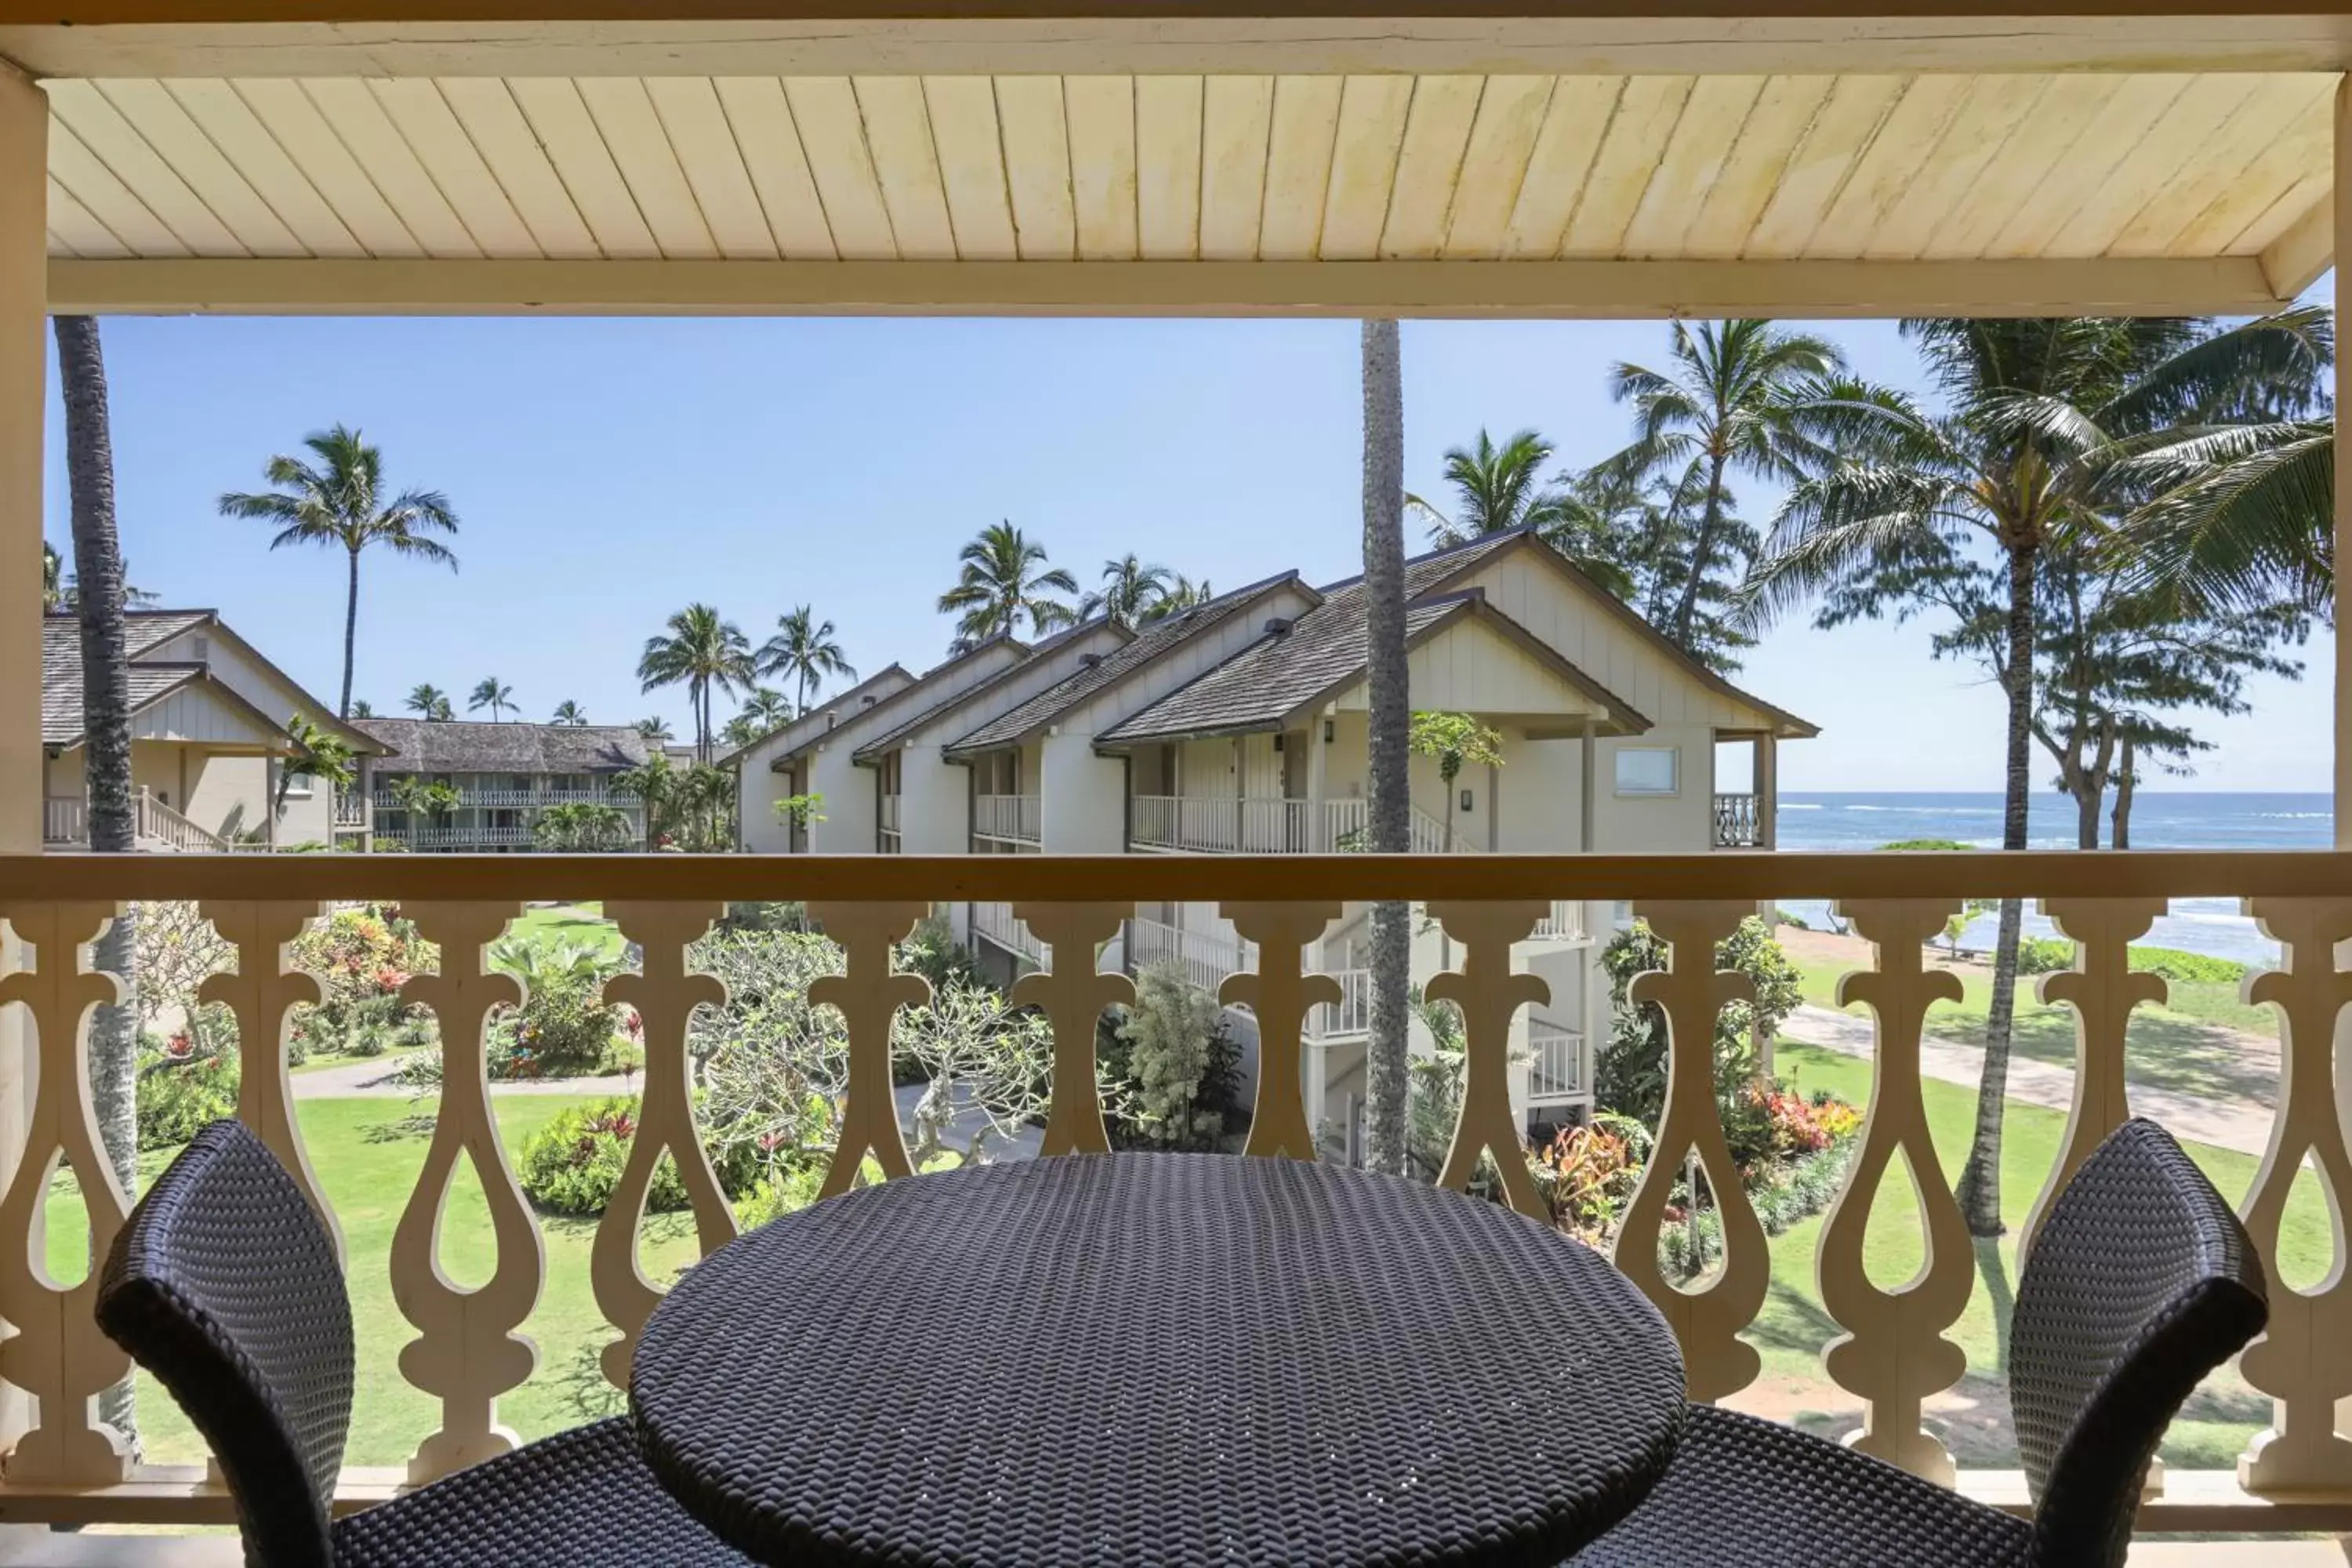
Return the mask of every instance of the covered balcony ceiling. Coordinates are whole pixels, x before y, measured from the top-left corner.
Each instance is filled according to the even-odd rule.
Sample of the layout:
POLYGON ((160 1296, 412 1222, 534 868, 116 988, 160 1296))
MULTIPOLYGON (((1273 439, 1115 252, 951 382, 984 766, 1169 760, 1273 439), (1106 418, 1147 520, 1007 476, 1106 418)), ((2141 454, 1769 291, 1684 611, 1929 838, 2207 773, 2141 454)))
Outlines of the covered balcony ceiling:
POLYGON ((2332 154, 2341 29, 2331 17, 2189 19, 2039 22, 2038 53, 1974 21, 1937 43, 1932 21, 1774 25, 1619 20, 1380 24, 1394 32, 1312 41, 1297 20, 1071 22, 1066 37, 1013 23, 658 23, 448 22, 432 22, 236 23, 199 5, 186 23, 130 25, 100 6, 93 26, 13 26, 0 5, 0 53, 40 76, 51 100, 48 203, 52 300, 62 310, 1276 312, 1596 316, 1763 310, 1813 313, 2261 310, 2307 289, 2333 257, 2332 154))

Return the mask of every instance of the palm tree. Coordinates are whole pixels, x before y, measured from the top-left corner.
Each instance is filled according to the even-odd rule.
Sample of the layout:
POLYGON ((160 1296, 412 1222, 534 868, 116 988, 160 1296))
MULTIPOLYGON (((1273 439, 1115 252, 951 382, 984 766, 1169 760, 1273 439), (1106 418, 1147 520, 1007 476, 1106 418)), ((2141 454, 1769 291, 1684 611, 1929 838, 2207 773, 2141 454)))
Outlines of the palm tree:
POLYGON ((793 720, 795 711, 793 703, 781 692, 770 688, 761 687, 754 689, 746 700, 736 721, 747 725, 750 738, 756 739, 782 727, 793 720))
POLYGON ((1042 634, 1070 623, 1075 618, 1071 607, 1048 595, 1075 595, 1078 591, 1075 578, 1066 570, 1047 567, 1047 550, 1005 521, 985 529, 959 552, 960 574, 958 584, 938 599, 939 611, 960 616, 957 637, 962 646, 974 646, 996 637, 1014 635, 1025 615, 1034 632, 1042 634))
POLYGON ((589 723, 583 710, 576 701, 566 700, 556 706, 550 721, 557 725, 584 727, 589 723))
POLYGON ((1675 323, 1669 372, 1621 362, 1612 374, 1612 395, 1634 405, 1637 439, 1617 460, 1629 470, 1667 477, 1697 510, 1681 593, 1664 631, 1681 647, 1691 648, 1702 595, 1728 512, 1727 475, 1735 470, 1775 483, 1799 479, 1807 445, 1803 429, 1801 388, 1843 368, 1841 351, 1824 339, 1780 331, 1769 320, 1743 319, 1719 323, 1675 323))
POLYGON ((639 735, 649 742, 665 744, 673 739, 673 731, 666 719, 657 716, 638 721, 635 726, 639 735))
POLYGON ((2287 604, 2319 612, 2331 608, 2334 593, 2335 417, 2330 414, 2317 418, 2276 420, 2192 432, 2119 468, 2118 478, 2146 489, 2150 498, 2120 523, 2110 543, 2134 589, 2175 592, 2194 608, 2208 613, 2251 612, 2287 604))
MULTIPOLYGON (((1958 623, 1938 648, 1981 656, 2006 693, 2004 849, 2028 846, 2038 598, 2050 561, 2098 536, 2115 509, 2136 500, 2135 461, 2173 448, 2244 410, 2249 400, 2310 404, 2329 350, 2324 311, 2296 310, 2218 332, 2194 321, 1906 321, 1902 331, 1918 345, 1946 407, 1931 412, 1902 394, 1849 384, 1823 387, 1801 417, 1836 447, 1790 495, 1741 596, 1749 620, 1819 595, 1823 625, 1881 613, 1940 609, 1958 623)), ((2022 905, 2001 904, 1975 1132, 1957 1193, 1974 1235, 2000 1235, 2000 1157, 2022 905)))
POLYGON ((1169 597, 1173 575, 1166 566, 1142 563, 1133 552, 1105 562, 1098 577, 1104 586, 1085 595, 1076 609, 1077 619, 1084 620, 1099 614, 1116 625, 1130 629, 1154 617, 1151 611, 1169 597))
POLYGON ((1473 447, 1452 447, 1444 453, 1444 476, 1460 496, 1460 506, 1452 516, 1414 493, 1405 496, 1405 507, 1427 519, 1433 542, 1441 546, 1457 544, 1481 535, 1555 522, 1561 514, 1561 500, 1540 481, 1539 469, 1552 456, 1554 447, 1532 428, 1517 431, 1499 448, 1483 427, 1473 447))
POLYGON ((673 768, 667 755, 656 751, 643 763, 613 775, 610 787, 621 795, 635 798, 641 805, 646 850, 656 849, 679 798, 683 776, 673 768))
MULTIPOLYGON (((95 853, 128 853, 136 850, 123 573, 116 521, 109 396, 98 322, 90 317, 59 315, 53 320, 65 413, 74 575, 80 588, 74 597, 83 670, 82 726, 89 847, 95 853)), ((108 1161, 125 1194, 137 1193, 137 1021, 132 1006, 110 1004, 95 1010, 87 1067, 93 1108, 108 1161)), ((93 966, 135 986, 135 912, 127 905, 92 946, 93 966)), ((135 1414, 129 1378, 100 1394, 98 1417, 135 1439, 135 1414)))
POLYGON ((498 721, 501 712, 520 713, 520 709, 511 701, 512 687, 500 683, 496 677, 488 677, 478 683, 469 695, 468 712, 488 709, 492 721, 498 721))
POLYGON ((647 639, 637 669, 642 690, 649 692, 665 686, 685 683, 695 713, 697 760, 709 761, 712 734, 710 693, 714 687, 731 696, 739 687, 749 689, 755 672, 748 641, 738 626, 722 619, 713 606, 695 603, 667 619, 668 634, 647 639))
POLYGON ((278 785, 273 805, 273 816, 282 811, 294 777, 305 775, 325 782, 337 791, 347 788, 355 775, 353 749, 348 742, 298 713, 290 717, 285 726, 292 749, 280 762, 278 785))
POLYGON ((354 720, 373 719, 377 717, 371 703, 364 700, 355 700, 352 705, 351 718, 354 720))
POLYGON ((1139 617, 1139 624, 1147 625, 1209 601, 1216 595, 1209 580, 1205 578, 1196 584, 1179 572, 1174 574, 1171 584, 1161 595, 1146 607, 1139 617))
MULTIPOLYGON (((1363 425, 1362 504, 1370 723, 1368 847, 1377 853, 1404 853, 1410 849, 1409 746, 1410 714, 1403 560, 1403 412, 1399 326, 1394 320, 1374 320, 1361 327, 1363 425)), ((1367 1161, 1373 1170, 1402 1175, 1408 1157, 1409 1031, 1411 944, 1410 904, 1400 901, 1375 902, 1370 914, 1371 1001, 1367 1063, 1367 1161)))
POLYGON ((428 683, 419 683, 407 696, 404 706, 426 721, 449 721, 453 717, 452 702, 446 694, 428 683))
POLYGON ((267 521, 279 527, 269 548, 309 543, 344 547, 349 557, 343 673, 338 716, 349 718, 353 671, 361 554, 370 545, 382 544, 397 554, 458 566, 455 552, 426 534, 457 532, 458 520, 446 497, 436 491, 410 489, 385 499, 380 450, 362 442, 361 433, 340 425, 304 438, 316 462, 279 455, 265 466, 265 478, 276 489, 257 493, 229 492, 218 499, 222 515, 267 521))
POLYGON ((830 620, 816 622, 810 605, 803 605, 779 618, 777 633, 759 648, 754 666, 758 674, 782 677, 797 689, 799 710, 805 711, 817 687, 828 677, 855 681, 857 673, 835 638, 835 627, 830 620))

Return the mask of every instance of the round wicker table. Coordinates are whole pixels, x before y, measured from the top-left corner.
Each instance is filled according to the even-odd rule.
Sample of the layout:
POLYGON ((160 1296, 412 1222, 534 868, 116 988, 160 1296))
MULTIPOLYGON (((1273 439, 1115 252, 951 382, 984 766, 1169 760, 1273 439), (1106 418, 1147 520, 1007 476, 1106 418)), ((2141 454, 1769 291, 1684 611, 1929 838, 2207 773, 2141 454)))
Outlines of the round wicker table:
POLYGON ((1632 1510, 1666 1468, 1684 1422, 1683 1365, 1664 1321, 1597 1254, 1504 1208, 1403 1181, 1280 1159, 1126 1153, 1041 1160, 892 1182, 843 1196, 749 1233, 694 1267, 652 1316, 634 1362, 630 1402, 653 1469, 687 1507, 729 1542, 767 1563, 990 1568, 1555 1564, 1632 1510))

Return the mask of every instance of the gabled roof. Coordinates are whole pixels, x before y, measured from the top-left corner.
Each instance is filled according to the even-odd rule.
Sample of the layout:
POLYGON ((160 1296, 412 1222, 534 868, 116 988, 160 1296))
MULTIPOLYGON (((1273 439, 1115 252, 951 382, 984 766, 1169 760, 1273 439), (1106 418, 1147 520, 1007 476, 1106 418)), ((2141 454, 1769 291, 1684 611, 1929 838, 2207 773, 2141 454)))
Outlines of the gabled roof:
POLYGON ((770 763, 771 771, 782 773, 812 747, 855 725, 864 724, 880 716, 888 717, 894 725, 910 714, 928 709, 937 699, 938 682, 962 666, 995 649, 1008 647, 1025 659, 1030 648, 1009 635, 999 635, 952 656, 916 678, 911 683, 826 730, 819 731, 780 751, 770 763))
POLYGON ((1051 725, 1058 717, 1113 689, 1197 636, 1227 623, 1280 588, 1292 587, 1318 605, 1322 597, 1302 583, 1294 570, 1237 589, 1143 626, 1133 640, 1094 666, 1082 669, 948 745, 943 753, 951 760, 1019 745, 1051 725))
POLYGON ((631 726, 587 726, 401 719, 372 719, 354 721, 395 752, 381 767, 386 773, 502 773, 529 775, 618 773, 643 764, 657 748, 631 726))
POLYGON ((1097 616, 1064 629, 1036 645, 1026 658, 997 674, 929 705, 895 723, 889 730, 856 748, 852 760, 860 764, 872 764, 920 731, 1030 673, 1038 660, 1082 637, 1109 632, 1123 639, 1123 646, 1131 646, 1135 634, 1097 616))
MULTIPOLYGON (((1324 602, 1297 619, 1290 629, 1263 637, 1223 663, 1097 737, 1106 746, 1183 736, 1240 732, 1273 728, 1304 705, 1345 682, 1364 668, 1367 639, 1366 601, 1360 576, 1324 588, 1324 602)), ((1518 542, 1518 534, 1496 534, 1407 561, 1403 591, 1408 605, 1407 634, 1409 637, 1445 612, 1442 606, 1417 606, 1419 602, 1518 542)))
MULTIPOLYGON (((381 749, 371 736, 341 720, 223 622, 215 609, 128 610, 124 614, 130 711, 133 716, 188 686, 204 685, 215 699, 244 713, 262 730, 284 734, 287 716, 267 713, 215 677, 203 660, 163 660, 150 656, 188 632, 207 628, 234 644, 251 661, 304 700, 320 727, 335 732, 364 752, 381 749)), ((49 748, 70 749, 84 739, 84 685, 79 618, 70 613, 51 612, 44 616, 42 653, 42 743, 49 748)))
POLYGON ((829 718, 838 722, 841 711, 846 705, 853 716, 859 710, 856 706, 878 687, 894 680, 910 683, 915 678, 901 665, 895 662, 835 696, 818 700, 801 715, 717 757, 715 764, 723 767, 734 765, 753 749, 782 740, 789 748, 804 739, 821 735, 834 726, 825 722, 829 718))

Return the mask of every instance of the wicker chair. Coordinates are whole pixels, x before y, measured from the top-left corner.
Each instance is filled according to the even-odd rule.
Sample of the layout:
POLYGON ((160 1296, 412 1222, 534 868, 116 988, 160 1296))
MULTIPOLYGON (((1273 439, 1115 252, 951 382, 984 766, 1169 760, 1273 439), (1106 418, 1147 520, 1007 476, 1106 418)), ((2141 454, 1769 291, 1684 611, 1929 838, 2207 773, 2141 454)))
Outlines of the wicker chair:
POLYGON ((331 1525, 330 1507, 349 1431, 354 1374, 352 1310, 328 1235, 291 1177, 257 1137, 234 1121, 206 1127, 147 1192, 117 1237, 103 1271, 95 1313, 100 1326, 173 1394, 216 1454, 238 1511, 247 1563, 257 1568, 586 1567, 622 1563, 676 1568, 738 1568, 749 1562, 703 1530, 663 1490, 639 1459, 626 1418, 605 1420, 524 1447, 331 1525))
POLYGON ((2119 1127, 2086 1162, 2053 1207, 2022 1273, 2013 1314, 2008 1366, 2018 1446, 2037 1509, 2030 1521, 2002 1513, 1881 1462, 1778 1424, 1696 1405, 1668 1475, 1627 1521, 1571 1561, 1576 1568, 2108 1568, 2122 1563, 2145 1471, 2170 1419, 2202 1378, 2262 1331, 2268 1318, 2264 1278, 2249 1239, 2228 1205, 2161 1128, 2139 1119, 2119 1127))

